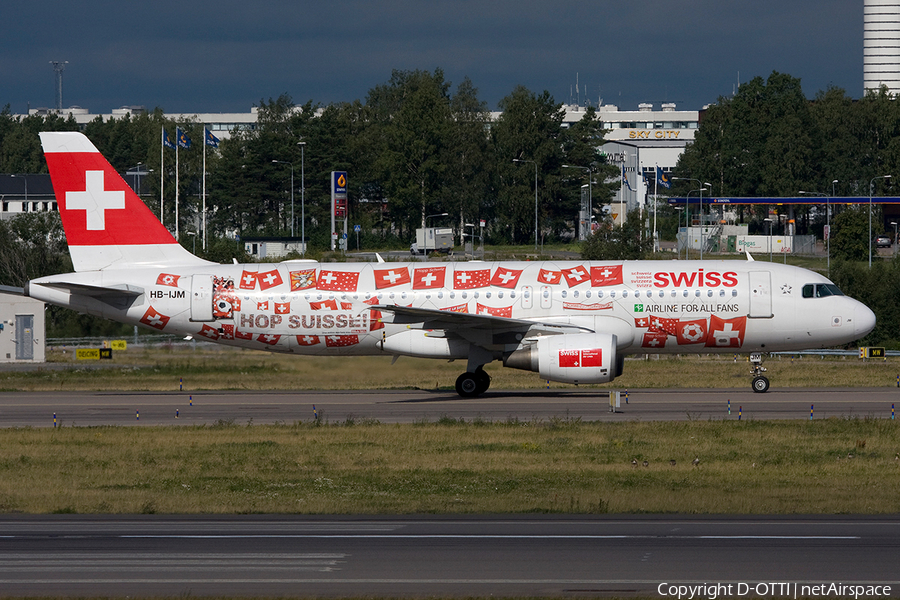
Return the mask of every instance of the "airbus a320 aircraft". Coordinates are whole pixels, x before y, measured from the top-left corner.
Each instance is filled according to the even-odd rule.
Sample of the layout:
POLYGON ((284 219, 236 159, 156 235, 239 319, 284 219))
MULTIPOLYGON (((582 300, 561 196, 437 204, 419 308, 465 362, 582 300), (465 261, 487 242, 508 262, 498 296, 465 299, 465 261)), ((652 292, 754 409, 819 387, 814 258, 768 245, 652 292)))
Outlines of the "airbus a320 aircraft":
POLYGON ((802 268, 751 261, 713 261, 376 263, 325 263, 292 260, 279 263, 221 265, 202 260, 181 246, 82 133, 40 133, 76 272, 31 280, 26 290, 29 296, 73 310, 180 335, 196 336, 227 345, 303 355, 392 355, 468 361, 466 370, 456 381, 456 391, 465 398, 486 392, 491 379, 482 366, 498 360, 508 367, 538 372, 542 379, 579 384, 606 383, 621 374, 625 355, 639 353, 751 353, 752 389, 762 393, 770 387, 761 367, 762 353, 832 346, 852 342, 874 329, 875 316, 864 304, 847 297, 827 278, 802 268))

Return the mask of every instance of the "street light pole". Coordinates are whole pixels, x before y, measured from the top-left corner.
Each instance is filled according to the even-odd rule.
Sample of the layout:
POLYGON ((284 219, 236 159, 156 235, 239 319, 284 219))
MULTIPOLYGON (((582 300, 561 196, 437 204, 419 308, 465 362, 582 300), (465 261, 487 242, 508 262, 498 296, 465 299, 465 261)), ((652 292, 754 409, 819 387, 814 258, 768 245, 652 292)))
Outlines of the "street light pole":
MULTIPOLYGON (((670 177, 671 180, 696 181, 699 188, 700 208, 699 206, 701 231, 700 242, 700 258, 702 261, 703 255, 703 225, 702 210, 703 206, 702 201, 702 191, 705 185, 712 187, 710 183, 702 182, 698 179, 694 178, 670 177)), ((686 216, 686 225, 689 231, 690 226, 687 221, 687 217, 689 214, 689 192, 686 198, 686 205, 687 211, 686 216)), ((699 190, 691 190, 695 192, 699 190)))
POLYGON ((535 252, 538 248, 538 186, 538 173, 537 164, 534 160, 518 159, 513 159, 513 162, 522 163, 530 163, 534 165, 535 175, 535 252))
POLYGON ((771 237, 772 223, 772 219, 767 217, 763 220, 768 223, 768 242, 770 258, 770 262, 772 262, 772 250, 771 237))
MULTIPOLYGON (((305 149, 306 141, 301 141, 297 143, 301 149, 301 256, 305 256, 305 251, 306 247, 305 242, 305 149)), ((293 205, 292 207, 292 222, 293 220, 293 205)))
POLYGON ((890 179, 891 175, 875 176, 870 180, 869 191, 869 212, 868 234, 869 240, 868 263, 869 269, 871 269, 872 261, 872 198, 874 190, 874 181, 878 179, 890 179))
POLYGON ((897 253, 897 241, 898 223, 896 222, 891 222, 890 224, 892 225, 894 229, 893 252, 893 256, 896 257, 897 253))

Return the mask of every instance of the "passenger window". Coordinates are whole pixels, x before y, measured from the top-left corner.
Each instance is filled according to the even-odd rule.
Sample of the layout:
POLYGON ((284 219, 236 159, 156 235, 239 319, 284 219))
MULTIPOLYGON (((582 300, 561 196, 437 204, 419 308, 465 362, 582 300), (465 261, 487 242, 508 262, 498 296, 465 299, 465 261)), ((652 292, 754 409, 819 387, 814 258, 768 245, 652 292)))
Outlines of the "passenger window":
MULTIPOLYGON (((567 292, 566 290, 562 290, 561 294, 562 298, 566 298, 567 296, 567 292)), ((544 292, 544 296, 546 297, 547 296, 547 292, 544 292)))
POLYGON ((726 294, 724 289, 721 289, 719 293, 720 298, 721 297, 725 297, 726 294))
POLYGON ((737 297, 738 293, 736 289, 732 289, 732 294, 731 292, 732 297, 737 297))
POLYGON ((628 297, 628 290, 624 290, 622 294, 623 299, 628 297))

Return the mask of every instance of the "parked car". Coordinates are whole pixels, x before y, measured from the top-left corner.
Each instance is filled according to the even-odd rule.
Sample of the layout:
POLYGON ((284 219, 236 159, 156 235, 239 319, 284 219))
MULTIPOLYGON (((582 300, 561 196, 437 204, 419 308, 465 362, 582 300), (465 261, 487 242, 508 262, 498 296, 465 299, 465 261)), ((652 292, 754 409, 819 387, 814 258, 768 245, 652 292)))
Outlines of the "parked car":
POLYGON ((880 235, 876 237, 876 247, 880 248, 885 247, 892 247, 892 242, 891 237, 886 235, 880 235))

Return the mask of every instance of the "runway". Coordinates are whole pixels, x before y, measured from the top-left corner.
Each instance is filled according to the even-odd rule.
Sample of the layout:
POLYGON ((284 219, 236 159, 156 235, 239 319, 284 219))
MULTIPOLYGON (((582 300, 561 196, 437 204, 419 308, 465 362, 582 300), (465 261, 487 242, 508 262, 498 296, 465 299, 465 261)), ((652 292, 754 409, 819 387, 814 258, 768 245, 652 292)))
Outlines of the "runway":
POLYGON ((900 561, 900 520, 896 517, 567 517, 338 517, 99 517, 62 515, 45 517, 0 516, 0 590, 9 595, 118 596, 132 595, 325 596, 470 596, 569 596, 673 593, 671 585, 731 585, 734 593, 742 583, 765 596, 795 596, 804 584, 889 585, 894 596, 900 583, 896 568, 900 561))
POLYGON ((8 392, 0 393, 0 427, 53 427, 55 414, 57 426, 139 425, 198 425, 230 422, 241 424, 291 423, 310 420, 316 414, 326 422, 377 420, 384 423, 436 421, 442 418, 495 421, 567 418, 595 421, 745 419, 809 419, 812 407, 813 418, 850 417, 891 418, 891 404, 900 404, 900 388, 776 389, 760 395, 745 389, 641 389, 628 391, 627 403, 623 391, 620 408, 611 413, 607 390, 562 390, 514 391, 492 390, 476 399, 463 399, 449 391, 307 391, 285 392, 8 392))

